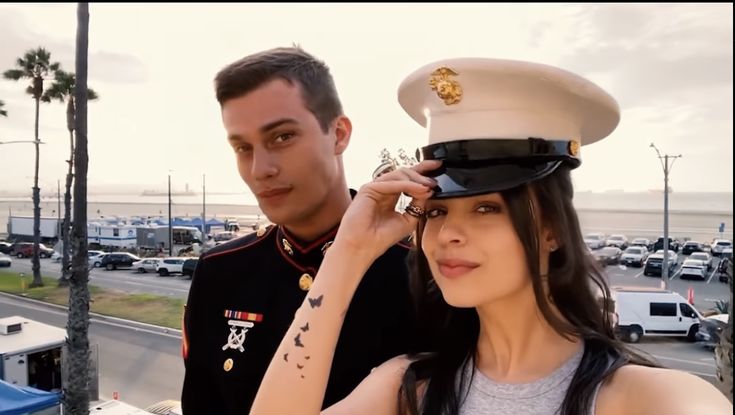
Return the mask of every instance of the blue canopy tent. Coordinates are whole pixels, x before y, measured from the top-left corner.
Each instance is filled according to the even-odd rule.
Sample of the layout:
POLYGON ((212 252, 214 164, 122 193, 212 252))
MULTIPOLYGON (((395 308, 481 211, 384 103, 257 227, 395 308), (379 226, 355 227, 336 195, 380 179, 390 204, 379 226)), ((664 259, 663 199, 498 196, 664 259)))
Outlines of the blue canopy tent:
MULTIPOLYGON (((201 217, 194 217, 192 218, 174 218, 172 221, 172 226, 184 226, 195 227, 202 231, 202 221, 201 217)), ((223 221, 216 219, 212 218, 206 220, 206 228, 205 233, 209 233, 212 226, 224 226, 225 223, 223 221)))
MULTIPOLYGON (((49 392, 29 387, 20 387, 0 380, 0 413, 4 415, 20 415, 33 414, 43 410, 60 406, 60 393, 49 392)), ((43 412, 46 413, 59 413, 57 412, 43 412)))

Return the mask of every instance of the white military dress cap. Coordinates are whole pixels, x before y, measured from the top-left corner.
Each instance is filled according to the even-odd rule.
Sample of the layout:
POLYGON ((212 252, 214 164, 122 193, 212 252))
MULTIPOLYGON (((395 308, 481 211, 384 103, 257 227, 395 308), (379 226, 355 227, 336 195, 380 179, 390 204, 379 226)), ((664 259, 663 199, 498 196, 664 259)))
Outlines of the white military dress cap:
POLYGON ((413 119, 428 130, 428 145, 418 151, 418 158, 443 160, 442 168, 429 174, 438 181, 434 198, 466 196, 505 190, 545 177, 564 163, 575 169, 580 163, 579 147, 600 140, 612 133, 621 119, 618 104, 611 96, 591 81, 565 70, 537 63, 485 58, 458 58, 434 62, 415 71, 402 82, 398 91, 398 102, 413 119))

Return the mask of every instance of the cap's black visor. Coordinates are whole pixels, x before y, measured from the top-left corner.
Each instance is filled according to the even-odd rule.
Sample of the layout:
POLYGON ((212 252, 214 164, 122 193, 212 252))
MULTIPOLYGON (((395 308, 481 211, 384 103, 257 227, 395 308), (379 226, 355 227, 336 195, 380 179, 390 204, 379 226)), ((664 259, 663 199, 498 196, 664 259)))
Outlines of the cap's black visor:
POLYGON ((468 196, 501 191, 540 179, 551 173, 564 162, 575 168, 581 164, 574 151, 570 149, 570 141, 562 140, 556 141, 530 138, 526 140, 510 139, 490 139, 466 140, 433 144, 421 149, 421 159, 433 159, 442 161, 442 167, 425 175, 435 178, 438 183, 433 195, 434 199, 468 196))

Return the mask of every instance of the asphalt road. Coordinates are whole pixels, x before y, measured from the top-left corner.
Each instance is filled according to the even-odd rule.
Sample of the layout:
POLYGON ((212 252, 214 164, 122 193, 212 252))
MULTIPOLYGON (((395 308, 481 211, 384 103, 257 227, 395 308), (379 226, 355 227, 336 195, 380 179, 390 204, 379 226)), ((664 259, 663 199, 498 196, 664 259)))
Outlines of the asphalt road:
MULTIPOLYGON (((105 288, 113 289, 133 293, 149 293, 186 299, 188 295, 191 280, 178 276, 161 277, 154 273, 139 274, 131 270, 122 270, 108 271, 98 268, 92 268, 90 272, 90 284, 105 288)), ((679 267, 687 257, 680 255, 679 264, 671 278, 667 279, 668 289, 677 292, 686 299, 689 287, 693 289, 695 307, 701 311, 713 309, 717 300, 729 300, 729 289, 727 284, 720 282, 715 274, 715 270, 719 259, 715 257, 713 271, 709 272, 706 281, 688 280, 682 280, 680 276, 679 267)), ((643 276, 643 268, 627 267, 611 265, 605 268, 610 286, 625 286, 660 287, 662 281, 661 277, 643 276)), ((42 275, 58 278, 60 274, 60 264, 52 262, 48 259, 41 259, 42 275)), ((30 259, 23 259, 13 258, 13 266, 6 270, 24 273, 28 276, 32 275, 30 259)))
MULTIPOLYGON (((100 268, 91 268, 90 273, 90 285, 133 293, 148 293, 179 298, 187 298, 190 284, 190 280, 179 275, 161 277, 154 273, 140 274, 134 271, 125 269, 110 271, 100 268)), ((1 268, 12 272, 26 273, 27 278, 32 278, 31 258, 13 258, 11 268, 1 268)), ((49 259, 41 259, 41 272, 43 276, 57 278, 61 276, 60 264, 49 259)))

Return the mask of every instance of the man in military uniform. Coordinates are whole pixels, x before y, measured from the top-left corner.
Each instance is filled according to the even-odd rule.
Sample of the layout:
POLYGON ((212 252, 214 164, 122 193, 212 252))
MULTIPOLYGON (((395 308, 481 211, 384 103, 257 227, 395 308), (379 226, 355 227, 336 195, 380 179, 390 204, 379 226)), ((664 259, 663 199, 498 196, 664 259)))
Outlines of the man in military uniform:
MULTIPOLYGON (((267 367, 300 306, 337 231, 341 218, 355 193, 347 187, 341 158, 350 140, 351 122, 344 114, 329 70, 325 64, 298 48, 278 48, 246 57, 222 69, 215 78, 216 92, 229 142, 235 153, 239 173, 257 199, 262 211, 274 225, 216 247, 201 257, 196 268, 184 314, 183 335, 183 353, 186 370, 182 396, 183 414, 247 414, 267 367)), ((405 258, 409 248, 405 243, 391 247, 370 269, 358 289, 348 310, 338 344, 324 403, 328 406, 344 398, 372 369, 391 357, 407 352, 413 339, 414 313, 410 300, 405 258)), ((288 360, 288 355, 275 357, 288 360)))

